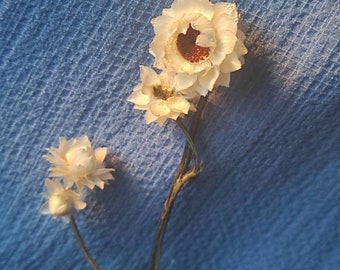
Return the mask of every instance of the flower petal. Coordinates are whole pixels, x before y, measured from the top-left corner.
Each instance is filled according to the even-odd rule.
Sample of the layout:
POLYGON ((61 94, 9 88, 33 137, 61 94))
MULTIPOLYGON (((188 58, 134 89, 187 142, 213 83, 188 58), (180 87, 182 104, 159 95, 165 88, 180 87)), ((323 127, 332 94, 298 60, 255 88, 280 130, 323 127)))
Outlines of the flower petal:
POLYGON ((175 120, 182 114, 179 112, 171 112, 168 116, 167 114, 167 118, 175 120))
POLYGON ((151 23, 153 26, 155 34, 158 35, 158 34, 163 35, 166 31, 168 34, 171 29, 172 31, 170 32, 172 32, 176 29, 171 26, 175 23, 175 22, 173 17, 172 17, 168 15, 164 14, 161 16, 159 16, 151 20, 151 23))
POLYGON ((222 63, 220 67, 221 71, 224 73, 229 73, 240 69, 241 67, 241 63, 239 60, 238 55, 234 52, 230 53, 232 54, 227 55, 225 59, 222 63))
POLYGON ((173 8, 175 13, 178 13, 178 16, 182 16, 181 15, 186 13, 201 14, 209 20, 212 20, 214 13, 213 7, 211 3, 209 1, 205 0, 175 0, 172 5, 172 9, 173 8))
POLYGON ((128 101, 136 104, 137 105, 142 106, 147 105, 150 101, 150 96, 146 95, 145 95, 139 91, 135 91, 128 97, 128 101))
POLYGON ((169 118, 166 117, 159 117, 156 121, 159 126, 163 126, 164 122, 169 118))
POLYGON ((215 86, 220 86, 229 87, 230 79, 230 73, 220 73, 220 75, 216 82, 215 86))
POLYGON ((58 190, 62 190, 63 188, 63 186, 58 182, 53 181, 48 179, 46 179, 45 182, 45 186, 49 194, 52 194, 58 191, 58 190))
POLYGON ((167 105, 171 110, 171 111, 181 113, 187 114, 189 110, 190 106, 190 104, 185 98, 181 97, 171 97, 166 101, 167 105))
POLYGON ((107 149, 106 147, 102 147, 100 148, 96 148, 94 152, 96 159, 96 161, 99 163, 97 164, 102 164, 102 163, 104 160, 107 154, 107 149))
POLYGON ((46 202, 42 205, 40 209, 40 213, 46 215, 50 214, 50 211, 48 201, 46 202))
POLYGON ((140 76, 142 83, 144 87, 147 86, 152 86, 157 80, 157 73, 151 68, 146 66, 140 65, 140 76))
POLYGON ((235 47, 234 49, 238 56, 240 56, 244 55, 248 53, 248 51, 244 44, 243 43, 239 38, 236 42, 235 47))
POLYGON ((226 30, 230 31, 235 34, 236 34, 237 30, 238 16, 238 14, 235 3, 216 3, 214 6, 214 17, 213 22, 217 29, 226 30))
POLYGON ((226 55, 232 53, 234 49, 237 39, 235 35, 232 32, 228 31, 221 31, 217 32, 217 43, 218 45, 213 53, 209 59, 214 65, 220 65, 225 58, 226 55))
POLYGON ((150 111, 151 111, 153 115, 158 116, 164 116, 170 113, 170 109, 169 108, 164 100, 156 100, 151 103, 150 104, 150 111))
POLYGON ((193 87, 193 88, 198 94, 202 96, 206 96, 209 91, 206 87, 204 87, 197 81, 193 87))
POLYGON ((188 88, 194 84, 197 79, 197 74, 191 74, 181 73, 174 76, 174 81, 173 79, 175 89, 178 91, 188 88))
POLYGON ((153 114, 149 109, 145 114, 144 117, 147 125, 148 124, 149 124, 157 120, 159 118, 153 114))
POLYGON ((195 44, 202 47, 207 47, 211 48, 211 47, 215 48, 216 46, 215 31, 214 33, 213 28, 211 32, 212 33, 208 33, 204 34, 202 33, 197 37, 196 42, 195 44))
POLYGON ((237 34, 236 35, 239 40, 243 43, 245 41, 246 37, 243 31, 239 30, 237 30, 237 34))
POLYGON ((201 74, 198 76, 198 80, 199 82, 202 86, 210 91, 213 88, 216 81, 219 75, 219 70, 217 67, 213 67, 213 68, 209 70, 206 74, 201 74))

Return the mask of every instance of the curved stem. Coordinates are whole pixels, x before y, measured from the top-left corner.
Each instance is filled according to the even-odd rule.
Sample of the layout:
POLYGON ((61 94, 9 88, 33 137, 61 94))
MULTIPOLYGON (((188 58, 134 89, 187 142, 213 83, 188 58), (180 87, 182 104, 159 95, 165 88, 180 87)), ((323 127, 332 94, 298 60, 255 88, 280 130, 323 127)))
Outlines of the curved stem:
POLYGON ((186 136, 187 140, 178 169, 176 175, 172 181, 169 193, 167 199, 165 200, 163 209, 158 225, 153 245, 150 262, 150 270, 159 270, 160 265, 161 249, 163 240, 170 215, 177 195, 182 188, 189 180, 197 175, 198 171, 197 172, 198 167, 192 169, 192 170, 184 174, 184 172, 187 168, 190 158, 190 149, 192 152, 196 152, 197 161, 193 163, 198 166, 198 155, 196 149, 193 144, 193 141, 201 119, 201 115, 208 99, 208 95, 200 98, 197 108, 197 110, 194 116, 190 127, 190 131, 188 132, 181 120, 176 123, 182 126, 186 129, 182 129, 186 136))
POLYGON ((176 196, 180 189, 180 185, 172 185, 172 186, 168 195, 167 199, 165 200, 163 209, 159 222, 156 233, 156 236, 154 240, 152 252, 151 257, 150 270, 159 270, 160 260, 160 256, 162 243, 170 215, 176 196))
POLYGON ((195 146, 192 138, 189 132, 181 120, 178 118, 176 121, 177 124, 181 129, 186 138, 187 142, 188 145, 190 149, 194 159, 194 169, 197 173, 199 167, 198 160, 199 158, 197 150, 195 146))
POLYGON ((163 210, 159 222, 157 229, 156 236, 154 240, 152 253, 151 256, 150 270, 159 270, 160 262, 161 248, 166 229, 171 212, 176 198, 178 193, 182 188, 185 184, 187 182, 198 174, 193 170, 192 170, 180 178, 175 179, 168 195, 167 199, 165 200, 163 210))
POLYGON ((78 228, 75 221, 74 217, 71 214, 70 225, 71 227, 76 239, 79 246, 84 257, 88 263, 89 263, 93 270, 99 270, 99 268, 89 253, 81 236, 78 228))
MULTIPOLYGON (((209 93, 205 96, 201 96, 198 103, 196 112, 193 117, 192 123, 191 123, 189 132, 192 139, 193 141, 194 139, 197 131, 201 118, 202 113, 204 109, 208 99, 209 93)), ((173 178, 175 179, 182 175, 187 168, 190 158, 190 153, 188 144, 187 141, 183 152, 181 161, 178 167, 178 169, 175 177, 173 178)))

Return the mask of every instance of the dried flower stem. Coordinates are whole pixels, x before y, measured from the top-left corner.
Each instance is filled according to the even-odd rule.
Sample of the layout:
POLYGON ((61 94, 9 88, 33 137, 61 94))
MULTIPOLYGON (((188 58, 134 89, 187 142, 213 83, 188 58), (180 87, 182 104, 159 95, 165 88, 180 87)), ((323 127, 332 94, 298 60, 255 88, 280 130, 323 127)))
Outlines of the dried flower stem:
POLYGON ((178 118, 176 121, 177 124, 181 129, 186 138, 186 145, 188 145, 191 152, 193 156, 194 161, 193 162, 193 169, 196 173, 198 171, 199 167, 199 158, 198 153, 195 146, 192 138, 189 132, 181 120, 181 119, 178 118))
POLYGON ((204 97, 202 96, 199 101, 196 112, 194 116, 190 128, 189 133, 181 120, 177 119, 177 123, 182 130, 187 140, 183 153, 181 161, 178 167, 177 173, 172 182, 168 196, 164 203, 163 211, 162 212, 157 229, 153 245, 152 253, 151 255, 150 270, 159 270, 160 262, 161 248, 167 225, 174 203, 178 193, 188 181, 197 175, 200 171, 200 167, 198 161, 198 154, 193 142, 193 138, 194 138, 198 128, 201 119, 201 115, 208 99, 208 95, 204 97), (194 160, 192 169, 185 173, 189 164, 191 153, 193 156, 194 160))
MULTIPOLYGON (((209 93, 208 94, 207 96, 201 96, 197 106, 197 110, 193 118, 193 120, 190 127, 189 133, 193 141, 195 137, 201 118, 201 116, 207 102, 209 93)), ((182 158, 177 171, 176 175, 173 179, 177 178, 184 173, 184 172, 187 168, 190 158, 191 155, 188 143, 186 143, 182 156, 182 158)))
POLYGON ((85 245, 85 244, 81 236, 78 228, 76 224, 75 220, 73 216, 71 216, 70 223, 70 225, 74 234, 78 244, 85 259, 90 265, 93 270, 99 270, 99 268, 92 257, 91 256, 85 245))

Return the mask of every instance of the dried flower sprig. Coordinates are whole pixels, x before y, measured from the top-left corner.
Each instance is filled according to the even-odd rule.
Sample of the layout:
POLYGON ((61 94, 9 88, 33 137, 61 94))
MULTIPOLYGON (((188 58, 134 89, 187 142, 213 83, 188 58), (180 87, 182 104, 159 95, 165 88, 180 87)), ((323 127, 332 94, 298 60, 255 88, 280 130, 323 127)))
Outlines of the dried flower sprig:
POLYGON ((80 191, 85 186, 92 190, 96 186, 103 189, 106 181, 114 179, 111 173, 113 169, 103 167, 103 162, 107 152, 107 148, 97 148, 93 150, 90 142, 87 136, 83 136, 79 138, 67 140, 62 137, 59 140, 59 148, 50 147, 52 148, 47 148, 48 154, 43 156, 46 160, 50 162, 52 166, 49 169, 49 177, 62 177, 66 188, 72 187, 74 184, 80 191))
POLYGON ((245 36, 243 32, 238 29, 239 14, 234 3, 212 3, 208 0, 174 0, 170 8, 164 9, 161 16, 154 18, 151 22, 154 28, 155 36, 150 45, 149 51, 155 58, 154 67, 162 71, 159 75, 150 68, 141 66, 141 84, 137 85, 128 100, 136 105, 133 108, 146 111, 145 118, 147 125, 155 121, 161 126, 167 119, 174 120, 181 129, 186 138, 186 145, 176 174, 172 181, 169 193, 164 205, 156 233, 152 252, 150 266, 151 270, 159 269, 162 242, 173 205, 178 193, 188 181, 200 173, 203 164, 199 161, 198 153, 194 144, 194 138, 208 97, 208 93, 219 86, 229 87, 231 72, 239 70, 244 63, 243 55, 247 54, 247 49, 243 43, 245 36), (183 123, 180 117, 188 117, 189 109, 197 112, 191 119, 190 131, 183 123))
POLYGON ((54 177, 58 179, 62 178, 62 183, 55 180, 45 179, 45 186, 47 191, 44 195, 49 200, 42 205, 40 212, 43 214, 50 214, 54 218, 60 218, 67 223, 69 223, 81 250, 86 260, 94 270, 98 270, 99 268, 87 249, 75 221, 73 214, 75 210, 81 210, 86 207, 86 203, 81 200, 84 186, 92 190, 96 186, 103 190, 106 180, 114 180, 111 172, 115 170, 111 168, 105 168, 103 162, 107 153, 107 148, 97 148, 93 150, 90 142, 87 136, 83 136, 77 139, 66 140, 65 138, 59 138, 59 148, 47 148, 48 154, 43 156, 52 165, 49 169, 49 176, 54 177))

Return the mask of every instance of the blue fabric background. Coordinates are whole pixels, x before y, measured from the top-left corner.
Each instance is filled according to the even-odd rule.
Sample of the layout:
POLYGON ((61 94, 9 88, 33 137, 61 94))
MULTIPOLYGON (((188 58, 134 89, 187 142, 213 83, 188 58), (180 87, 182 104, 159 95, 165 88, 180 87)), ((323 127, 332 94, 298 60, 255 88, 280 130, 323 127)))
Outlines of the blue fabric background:
MULTIPOLYGON (((126 99, 139 79, 139 64, 151 65, 153 60, 147 49, 154 34, 149 20, 160 14, 162 9, 170 5, 171 1, 135 0, 16 1, 2 0, 0 4, 0 166, 1 184, 0 207, 0 269, 88 269, 69 227, 62 221, 39 215, 38 210, 42 203, 43 181, 47 175, 48 163, 42 159, 46 147, 57 146, 59 135, 69 138, 87 134, 95 147, 106 146, 111 150, 106 163, 116 166, 115 179, 105 190, 86 193, 87 209, 76 216, 80 230, 91 252, 102 269, 146 269, 157 222, 184 144, 183 136, 172 121, 161 128, 156 125, 145 125, 141 111, 134 111, 126 99)), ((316 269, 331 270, 340 269, 340 182, 340 94, 339 65, 340 9, 338 0, 257 0, 237 1, 243 21, 248 26, 246 43, 250 50, 244 68, 232 75, 231 89, 220 89, 211 96, 197 140, 199 150, 205 163, 204 172, 181 192, 172 215, 164 242, 162 269, 216 269, 251 270, 316 269)))

